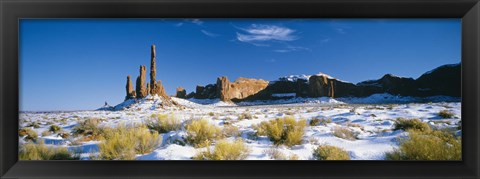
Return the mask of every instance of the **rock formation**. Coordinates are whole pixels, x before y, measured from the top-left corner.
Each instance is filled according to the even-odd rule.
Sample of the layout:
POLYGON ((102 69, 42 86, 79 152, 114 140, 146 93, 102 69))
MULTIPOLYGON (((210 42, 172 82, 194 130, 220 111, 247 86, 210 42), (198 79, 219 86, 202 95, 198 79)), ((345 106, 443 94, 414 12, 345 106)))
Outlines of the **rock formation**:
POLYGON ((160 80, 157 81, 156 78, 156 49, 155 45, 152 45, 151 48, 151 55, 150 68, 151 66, 150 73, 150 81, 149 94, 153 95, 157 95, 164 98, 165 99, 170 99, 170 98, 167 94, 160 80))
POLYGON ((370 80, 358 83, 357 85, 359 88, 363 88, 370 87, 373 93, 377 92, 388 93, 395 95, 416 96, 416 94, 417 88, 415 84, 415 80, 412 78, 399 77, 391 74, 386 74, 381 78, 377 80, 370 80))
MULTIPOLYGON (((216 83, 203 86, 197 85, 195 92, 187 94, 184 88, 178 87, 176 91, 176 97, 183 98, 212 99, 218 98, 222 101, 231 101, 236 102, 248 100, 266 100, 283 98, 302 97, 330 97, 334 98, 343 97, 363 97, 378 93, 389 93, 394 95, 411 96, 430 96, 441 95, 461 97, 461 63, 441 66, 424 74, 417 79, 400 77, 394 75, 388 74, 377 80, 371 80, 365 81, 355 84, 339 80, 324 74, 320 74, 309 76, 288 76, 275 81, 270 82, 259 79, 239 78, 231 83, 228 78, 224 76, 217 78, 216 83)), ((155 45, 151 45, 150 74, 150 81, 146 84, 146 68, 144 65, 140 66, 140 75, 137 77, 135 91, 132 82, 131 77, 127 75, 126 94, 125 100, 137 98, 145 98, 148 94, 157 95, 164 98, 162 105, 167 105, 174 104, 166 92, 161 80, 156 80, 156 52, 155 45)))
POLYGON ((136 83, 136 98, 143 98, 147 96, 147 91, 145 82, 146 80, 146 68, 143 64, 141 67, 140 65, 140 74, 137 78, 136 83))
POLYGON ((241 77, 237 79, 232 83, 231 82, 228 89, 229 90, 224 92, 229 99, 233 101, 237 101, 249 98, 249 97, 254 95, 265 89, 268 86, 269 82, 264 80, 258 79, 243 78, 241 77))
POLYGON ((230 82, 227 77, 224 76, 222 77, 217 78, 217 80, 216 84, 217 88, 216 92, 218 97, 219 97, 221 101, 230 101, 231 97, 230 82))
POLYGON ((329 97, 333 97, 334 86, 330 79, 328 78, 324 75, 312 75, 309 79, 309 96, 312 97, 322 97, 326 96, 329 97))
POLYGON ((419 95, 422 96, 443 95, 459 97, 461 96, 461 88, 462 80, 461 82, 462 77, 461 72, 461 63, 451 64, 444 65, 423 74, 416 80, 417 88, 419 91, 419 95))
POLYGON ((131 99, 135 98, 135 91, 133 87, 132 80, 131 82, 131 77, 129 74, 127 77, 126 91, 126 95, 125 100, 131 99))
POLYGON ((157 94, 157 89, 155 88, 156 80, 156 52, 155 45, 152 45, 151 48, 151 59, 150 64, 151 62, 150 69, 150 83, 151 84, 150 94, 157 94))
POLYGON ((186 92, 186 90, 185 89, 181 87, 177 87, 176 90, 176 97, 185 99, 187 95, 186 92))
POLYGON ((169 99, 171 98, 167 95, 166 90, 165 90, 163 85, 162 84, 161 80, 158 80, 155 84, 155 88, 156 92, 155 94, 159 96, 164 98, 165 99, 169 99))
POLYGON ((150 92, 151 87, 150 83, 147 83, 146 92, 147 90, 147 95, 148 95, 152 94, 150 92))
POLYGON ((194 98, 195 96, 195 92, 191 92, 186 95, 186 99, 194 98))
POLYGON ((268 81, 262 80, 253 79, 245 78, 239 78, 233 82, 230 82, 227 77, 218 77, 216 84, 211 84, 204 86, 197 85, 196 90, 194 97, 198 99, 208 99, 219 98, 223 101, 236 101, 246 99, 260 92, 265 89, 268 85, 268 81))

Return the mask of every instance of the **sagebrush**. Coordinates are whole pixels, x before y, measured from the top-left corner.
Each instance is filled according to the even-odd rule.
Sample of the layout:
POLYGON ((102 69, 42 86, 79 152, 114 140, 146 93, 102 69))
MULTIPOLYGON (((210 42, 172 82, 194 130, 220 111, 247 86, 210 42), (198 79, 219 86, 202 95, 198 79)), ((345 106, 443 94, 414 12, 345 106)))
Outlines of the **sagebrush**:
POLYGON ((321 145, 314 149, 313 156, 313 158, 316 160, 350 160, 350 156, 349 156, 348 152, 338 147, 326 145, 321 145))
POLYGON ((223 140, 218 142, 215 146, 213 151, 212 151, 208 148, 206 152, 201 152, 194 156, 193 159, 198 160, 242 160, 248 157, 249 153, 249 149, 244 143, 242 140, 238 140, 231 142, 223 140))
POLYGON ((263 122, 254 128, 257 130, 257 136, 267 136, 275 145, 279 145, 283 144, 289 146, 297 145, 301 144, 304 133, 304 129, 306 125, 306 120, 301 120, 297 121, 292 117, 288 117, 281 118, 277 118, 273 120, 263 122))

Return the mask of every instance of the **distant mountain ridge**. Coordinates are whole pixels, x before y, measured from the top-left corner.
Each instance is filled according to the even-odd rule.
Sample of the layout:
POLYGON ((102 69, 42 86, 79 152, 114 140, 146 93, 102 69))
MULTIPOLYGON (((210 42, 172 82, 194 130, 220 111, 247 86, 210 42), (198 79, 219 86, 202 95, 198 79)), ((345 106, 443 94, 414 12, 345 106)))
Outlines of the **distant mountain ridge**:
POLYGON ((292 75, 280 78, 276 81, 271 81, 262 85, 256 85, 253 90, 252 84, 258 83, 258 79, 241 78, 242 83, 238 83, 238 79, 233 83, 229 82, 227 77, 219 77, 216 84, 209 84, 205 86, 198 85, 195 92, 191 93, 190 97, 201 99, 210 99, 219 98, 223 101, 229 101, 238 102, 247 100, 262 100, 297 97, 364 97, 379 93, 388 93, 394 95, 422 97, 441 95, 456 97, 461 97, 461 63, 451 64, 441 66, 425 73, 417 79, 396 76, 392 74, 387 74, 376 80, 368 80, 355 84, 337 79, 323 73, 312 75, 292 75), (242 95, 235 95, 232 93, 242 93, 242 95), (290 94, 294 93, 296 96, 280 94, 290 94), (251 90, 248 92, 244 91, 251 90))

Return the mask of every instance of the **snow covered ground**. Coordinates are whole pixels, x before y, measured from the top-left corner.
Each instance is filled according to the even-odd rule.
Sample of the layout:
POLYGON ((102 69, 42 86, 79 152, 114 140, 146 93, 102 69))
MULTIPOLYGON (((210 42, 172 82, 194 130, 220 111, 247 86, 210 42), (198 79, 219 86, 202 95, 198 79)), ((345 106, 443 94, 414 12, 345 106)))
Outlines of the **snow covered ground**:
MULTIPOLYGON (((265 137, 254 138, 250 136, 255 132, 252 126, 262 122, 285 116, 292 116, 297 120, 304 119, 308 122, 313 118, 331 119, 331 123, 306 127, 302 144, 291 147, 279 146, 278 149, 288 156, 296 154, 300 160, 311 160, 314 148, 322 144, 326 144, 342 148, 348 152, 352 160, 383 160, 386 153, 398 147, 398 138, 406 135, 402 130, 392 131, 394 120, 400 117, 407 118, 418 118, 434 127, 443 128, 456 128, 461 120, 461 104, 459 98, 455 98, 440 96, 425 98, 403 97, 386 94, 376 94, 365 98, 297 98, 268 101, 243 102, 237 104, 222 102, 218 100, 202 100, 196 99, 188 100, 172 97, 172 99, 183 107, 161 107, 162 100, 157 97, 142 100, 137 103, 130 101, 115 107, 116 111, 97 110, 93 111, 57 112, 20 112, 20 129, 38 122, 38 128, 31 127, 47 145, 64 146, 73 151, 81 151, 83 160, 87 160, 98 153, 98 141, 74 142, 75 138, 71 136, 64 138, 56 134, 40 135, 53 124, 60 126, 64 132, 69 133, 79 123, 90 118, 102 119, 101 126, 107 126, 114 127, 121 123, 141 123, 150 118, 152 114, 172 114, 182 121, 203 118, 220 127, 224 127, 225 120, 229 120, 233 126, 238 127, 242 138, 250 149, 248 160, 272 160, 265 152, 275 145, 265 137), (333 136, 332 131, 338 127, 347 127, 357 135, 357 140, 348 140, 333 136), (437 115, 440 110, 448 110, 454 114, 454 118, 444 119, 437 115), (252 119, 238 119, 240 114, 252 114, 252 119)), ((186 135, 184 129, 161 134, 163 142, 151 153, 137 156, 137 160, 190 160, 197 152, 205 150, 205 148, 197 148, 187 145, 182 146, 171 142, 176 138, 181 138, 186 135)))

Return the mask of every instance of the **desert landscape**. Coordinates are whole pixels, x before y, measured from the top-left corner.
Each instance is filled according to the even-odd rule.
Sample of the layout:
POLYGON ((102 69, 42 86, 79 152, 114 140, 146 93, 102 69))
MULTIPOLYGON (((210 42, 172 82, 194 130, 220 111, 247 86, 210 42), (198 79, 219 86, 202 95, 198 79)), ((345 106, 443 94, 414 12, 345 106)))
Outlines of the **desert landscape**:
POLYGON ((376 80, 369 80, 354 84, 322 73, 306 75, 289 75, 271 81, 241 77, 233 81, 221 74, 209 84, 198 84, 194 91, 188 92, 182 87, 177 87, 176 94, 167 94, 161 80, 157 79, 157 64, 156 45, 151 45, 150 52, 149 80, 147 80, 147 67, 140 64, 138 77, 133 80, 126 70, 125 101, 113 106, 106 104, 97 110, 75 111, 51 111, 47 112, 23 111, 19 113, 19 158, 25 160, 461 160, 461 64, 446 64, 425 73, 416 79, 396 76, 387 72, 376 80))

